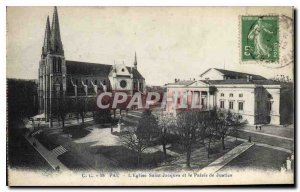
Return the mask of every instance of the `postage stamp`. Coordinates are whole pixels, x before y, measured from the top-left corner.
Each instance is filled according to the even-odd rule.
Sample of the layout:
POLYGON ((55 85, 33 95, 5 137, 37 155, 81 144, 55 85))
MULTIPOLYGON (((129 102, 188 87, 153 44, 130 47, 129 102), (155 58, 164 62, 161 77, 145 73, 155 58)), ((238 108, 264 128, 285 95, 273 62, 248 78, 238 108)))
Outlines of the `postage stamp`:
POLYGON ((279 61, 279 33, 278 16, 241 16, 241 58, 242 62, 245 61, 261 61, 271 63, 275 63, 279 61))

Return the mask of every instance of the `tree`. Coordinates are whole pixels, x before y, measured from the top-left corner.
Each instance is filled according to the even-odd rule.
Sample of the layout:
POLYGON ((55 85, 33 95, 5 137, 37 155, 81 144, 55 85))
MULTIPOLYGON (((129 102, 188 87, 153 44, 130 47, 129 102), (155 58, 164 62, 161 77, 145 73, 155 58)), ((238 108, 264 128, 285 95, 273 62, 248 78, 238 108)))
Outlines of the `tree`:
POLYGON ((232 114, 229 126, 230 126, 230 134, 234 136, 235 136, 237 142, 238 132, 239 134, 239 129, 241 129, 246 124, 245 120, 241 119, 243 118, 237 114, 232 114))
POLYGON ((151 110, 148 110, 148 109, 144 111, 138 123, 137 128, 137 133, 138 135, 147 139, 150 141, 153 139, 151 138, 157 137, 159 134, 159 132, 157 118, 152 114, 151 110))
POLYGON ((61 98, 60 100, 59 98, 59 105, 58 109, 59 109, 58 113, 58 117, 61 118, 62 122, 62 129, 64 129, 65 123, 65 119, 69 111, 69 107, 68 109, 69 105, 70 107, 69 102, 68 104, 65 98, 61 98))
POLYGON ((126 147, 135 152, 137 159, 137 166, 139 167, 141 162, 142 156, 143 151, 149 146, 149 140, 141 135, 137 132, 137 129, 133 130, 135 131, 129 132, 124 132, 121 136, 121 141, 126 147))
POLYGON ((214 141, 215 141, 217 133, 216 132, 217 115, 217 111, 215 107, 214 109, 210 111, 207 121, 207 123, 208 125, 206 130, 205 131, 206 133, 205 134, 208 139, 207 148, 207 157, 209 158, 211 147, 211 142, 214 141))
POLYGON ((202 112, 194 111, 185 111, 183 112, 182 112, 177 115, 176 124, 176 135, 177 133, 180 138, 182 146, 183 144, 184 149, 186 152, 186 166, 190 168, 190 162, 192 150, 192 146, 195 142, 196 140, 196 136, 199 136, 198 134, 196 135, 196 132, 199 127, 199 122, 201 122, 199 118, 199 113, 201 113, 202 112))
POLYGON ((100 109, 100 108, 96 110, 94 115, 94 119, 96 123, 112 123, 112 120, 111 113, 110 109, 100 109))
POLYGON ((86 112, 86 103, 85 99, 81 99, 77 100, 76 109, 77 107, 77 114, 79 114, 81 116, 82 120, 82 124, 84 124, 84 120, 86 112))
POLYGON ((233 124, 233 114, 230 110, 226 111, 228 112, 220 111, 221 110, 217 111, 217 116, 215 125, 216 127, 216 131, 217 135, 221 138, 222 143, 222 147, 224 151, 226 149, 225 144, 225 139, 228 135, 230 132, 231 127, 233 124))
POLYGON ((163 115, 158 115, 157 118, 160 137, 160 142, 162 145, 165 158, 167 157, 166 146, 168 142, 168 137, 167 139, 170 130, 168 129, 176 127, 175 126, 175 121, 176 123, 174 116, 167 114, 163 115))

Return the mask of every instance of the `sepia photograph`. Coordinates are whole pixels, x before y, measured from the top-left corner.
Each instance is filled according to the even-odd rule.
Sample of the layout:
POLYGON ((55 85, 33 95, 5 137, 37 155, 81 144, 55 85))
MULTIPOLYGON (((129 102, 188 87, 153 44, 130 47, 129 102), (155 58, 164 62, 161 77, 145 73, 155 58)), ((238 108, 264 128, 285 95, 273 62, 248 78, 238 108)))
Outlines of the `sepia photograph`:
POLYGON ((55 6, 6 6, 6 13, 6 124, 7 186, 164 186, 295 185, 295 134, 294 29, 294 7, 156 7, 55 6))

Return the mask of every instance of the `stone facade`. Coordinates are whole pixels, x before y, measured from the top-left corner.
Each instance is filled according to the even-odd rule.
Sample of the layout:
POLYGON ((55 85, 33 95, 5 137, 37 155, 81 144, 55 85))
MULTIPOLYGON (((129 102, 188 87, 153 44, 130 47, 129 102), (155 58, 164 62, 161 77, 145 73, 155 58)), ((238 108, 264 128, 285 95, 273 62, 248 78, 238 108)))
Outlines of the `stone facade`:
POLYGON ((176 114, 185 97, 189 108, 191 105, 192 98, 200 105, 202 110, 209 110, 215 107, 219 109, 229 110, 240 115, 245 120, 250 124, 273 124, 278 125, 283 123, 280 117, 284 106, 280 105, 281 93, 282 85, 279 83, 274 81, 268 80, 261 76, 219 69, 210 69, 200 75, 201 80, 187 81, 178 81, 167 85, 167 90, 169 101, 167 102, 166 111, 170 113, 176 114), (177 94, 176 106, 172 105, 176 94, 177 94))
POLYGON ((132 67, 125 66, 125 64, 112 65, 65 60, 63 45, 61 40, 59 22, 57 8, 54 8, 52 23, 51 28, 50 25, 49 17, 47 18, 44 39, 38 73, 38 89, 39 111, 40 114, 44 114, 46 121, 50 120, 54 114, 54 110, 57 110, 61 100, 70 100, 75 102, 82 99, 86 102, 87 99, 94 100, 99 90, 102 91, 125 91, 130 95, 137 91, 141 92, 145 92, 145 79, 139 72, 137 68, 137 58, 135 53, 135 60, 132 67))

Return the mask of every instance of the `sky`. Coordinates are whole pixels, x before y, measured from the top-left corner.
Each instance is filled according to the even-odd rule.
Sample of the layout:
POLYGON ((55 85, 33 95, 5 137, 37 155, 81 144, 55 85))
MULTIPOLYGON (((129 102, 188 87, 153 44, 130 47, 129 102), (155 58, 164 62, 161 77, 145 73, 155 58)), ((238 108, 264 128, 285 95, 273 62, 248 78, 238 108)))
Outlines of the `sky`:
MULTIPOLYGON (((109 64, 115 63, 120 64, 124 62, 127 66, 133 66, 134 53, 137 52, 138 69, 145 78, 148 85, 162 85, 166 83, 173 82, 175 78, 186 79, 198 79, 199 75, 211 67, 257 74, 270 78, 282 74, 292 77, 293 68, 292 64, 278 69, 260 64, 242 64, 240 60, 240 29, 239 16, 245 14, 257 14, 263 11, 258 9, 221 7, 217 8, 181 7, 58 7, 62 43, 63 43, 66 59, 70 60, 109 64)), ((43 41, 46 21, 48 14, 52 22, 53 7, 7 7, 7 65, 6 70, 7 78, 37 79, 39 63, 43 41)), ((283 13, 287 15, 292 15, 291 9, 284 9, 264 8, 263 13, 283 13)))

